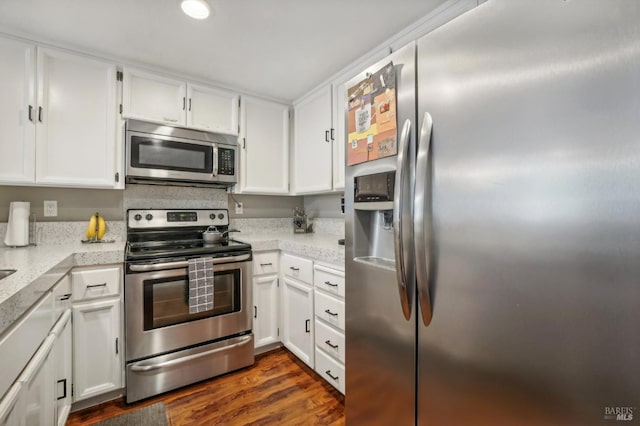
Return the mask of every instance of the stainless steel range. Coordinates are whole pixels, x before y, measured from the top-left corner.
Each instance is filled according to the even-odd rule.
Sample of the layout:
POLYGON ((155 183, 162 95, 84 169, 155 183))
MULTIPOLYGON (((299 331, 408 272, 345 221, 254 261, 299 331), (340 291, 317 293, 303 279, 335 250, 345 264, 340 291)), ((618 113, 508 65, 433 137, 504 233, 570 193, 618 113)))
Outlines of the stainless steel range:
POLYGON ((132 402, 192 383, 253 364, 254 357, 251 310, 252 300, 251 246, 228 238, 212 244, 204 243, 203 233, 212 225, 219 231, 228 231, 229 220, 227 209, 205 210, 201 209, 173 210, 128 210, 127 215, 127 233, 125 287, 126 363, 127 402, 132 402), (204 260, 212 264, 207 270, 213 282, 212 309, 190 314, 189 266, 204 260))

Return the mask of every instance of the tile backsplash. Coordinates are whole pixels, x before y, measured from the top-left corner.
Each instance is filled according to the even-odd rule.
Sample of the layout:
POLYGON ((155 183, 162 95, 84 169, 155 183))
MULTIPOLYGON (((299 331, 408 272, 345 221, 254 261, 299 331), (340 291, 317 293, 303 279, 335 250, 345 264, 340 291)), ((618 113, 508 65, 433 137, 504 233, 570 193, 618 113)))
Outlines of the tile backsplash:
MULTIPOLYGON (((36 243, 49 245, 75 243, 86 238, 85 234, 88 225, 88 221, 48 222, 37 223, 36 228, 36 243)), ((126 227, 124 221, 108 220, 106 233, 103 240, 115 240, 116 243, 123 243, 126 239, 126 227)), ((4 240, 6 233, 7 223, 0 223, 0 246, 3 246, 4 240)))
POLYGON ((153 208, 157 209, 178 208, 227 208, 228 204, 227 192, 223 189, 218 189, 191 187, 134 184, 132 184, 126 187, 123 196, 123 205, 124 211, 134 208, 141 209, 153 208))

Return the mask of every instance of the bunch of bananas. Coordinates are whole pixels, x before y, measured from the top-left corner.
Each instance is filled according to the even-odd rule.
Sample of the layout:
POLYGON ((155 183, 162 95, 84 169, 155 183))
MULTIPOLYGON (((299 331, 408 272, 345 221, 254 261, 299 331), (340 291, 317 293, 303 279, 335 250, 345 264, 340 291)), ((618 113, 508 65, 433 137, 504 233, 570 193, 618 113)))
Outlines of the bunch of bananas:
POLYGON ((89 239, 94 239, 101 240, 106 232, 106 223, 104 219, 100 214, 96 212, 95 214, 91 216, 86 232, 86 237, 89 239))

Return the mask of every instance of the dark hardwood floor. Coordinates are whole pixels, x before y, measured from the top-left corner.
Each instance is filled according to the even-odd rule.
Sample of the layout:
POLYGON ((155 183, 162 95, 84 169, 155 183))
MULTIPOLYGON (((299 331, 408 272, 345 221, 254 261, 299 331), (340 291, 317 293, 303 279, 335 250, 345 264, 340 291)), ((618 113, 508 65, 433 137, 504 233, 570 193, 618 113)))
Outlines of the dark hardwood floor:
POLYGON ((189 425, 344 425, 344 397, 336 390, 322 379, 312 370, 285 349, 278 349, 256 357, 256 363, 251 367, 221 376, 136 403, 127 405, 122 398, 71 414, 66 424, 70 426, 87 425, 131 411, 160 401, 164 402, 169 422, 172 426, 189 425))

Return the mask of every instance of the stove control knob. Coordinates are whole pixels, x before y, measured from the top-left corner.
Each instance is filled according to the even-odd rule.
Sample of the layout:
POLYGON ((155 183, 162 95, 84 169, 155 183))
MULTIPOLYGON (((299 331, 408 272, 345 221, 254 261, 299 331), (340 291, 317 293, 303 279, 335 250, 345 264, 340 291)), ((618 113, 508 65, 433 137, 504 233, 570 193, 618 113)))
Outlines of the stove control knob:
POLYGON ((216 215, 212 213, 212 214, 209 215, 209 218, 213 220, 215 219, 216 215))
POLYGON ((153 219, 153 216, 151 214, 147 214, 145 217, 148 221, 149 219, 149 221, 153 219))
POLYGON ((223 218, 224 220, 224 215, 223 213, 219 213, 218 215, 218 219, 222 220, 223 218))
POLYGON ((134 217, 134 218, 136 221, 140 221, 142 218, 143 217, 139 214, 136 214, 134 217))

